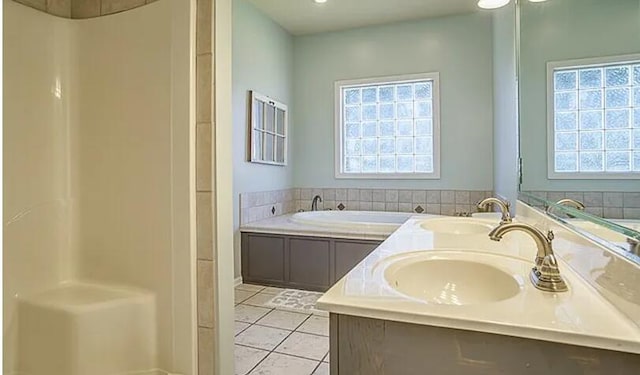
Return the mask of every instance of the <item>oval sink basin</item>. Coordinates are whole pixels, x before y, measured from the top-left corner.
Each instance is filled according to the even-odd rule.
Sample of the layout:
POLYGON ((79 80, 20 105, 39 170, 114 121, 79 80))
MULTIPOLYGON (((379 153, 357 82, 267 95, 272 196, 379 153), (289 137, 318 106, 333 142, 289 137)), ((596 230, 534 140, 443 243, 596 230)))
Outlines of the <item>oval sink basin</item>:
POLYGON ((464 259, 444 258, 425 255, 396 261, 388 266, 385 271, 384 276, 390 286, 403 295, 429 303, 453 305, 468 305, 481 304, 501 301, 513 297, 519 293, 521 285, 513 276, 502 270, 487 264, 464 259))
POLYGON ((465 218, 445 218, 441 219, 431 219, 425 221, 420 225, 423 229, 438 233, 462 235, 470 235, 487 234, 496 226, 482 221, 465 218))

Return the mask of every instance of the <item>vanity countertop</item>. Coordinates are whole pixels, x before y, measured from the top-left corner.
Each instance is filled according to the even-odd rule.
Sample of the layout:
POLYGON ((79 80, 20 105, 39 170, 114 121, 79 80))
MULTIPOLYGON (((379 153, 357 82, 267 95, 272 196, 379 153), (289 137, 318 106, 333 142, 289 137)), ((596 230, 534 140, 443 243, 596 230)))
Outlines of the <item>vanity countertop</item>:
POLYGON ((420 226, 426 218, 412 217, 317 301, 317 307, 333 313, 418 324, 507 335, 582 346, 640 354, 640 328, 597 292, 576 273, 558 256, 560 269, 569 286, 569 291, 564 293, 552 293, 539 291, 529 281, 528 272, 532 267, 536 252, 535 244, 530 236, 522 232, 508 233, 501 242, 491 241, 487 235, 459 235, 435 233, 424 229, 420 226), (476 252, 478 261, 500 268, 500 265, 490 263, 492 257, 482 256, 481 251, 520 261, 523 265, 518 274, 511 273, 519 282, 521 291, 514 297, 496 302, 467 305, 451 305, 431 303, 409 297, 399 293, 389 285, 384 276, 389 257, 410 256, 416 252, 436 252, 449 249, 476 252))

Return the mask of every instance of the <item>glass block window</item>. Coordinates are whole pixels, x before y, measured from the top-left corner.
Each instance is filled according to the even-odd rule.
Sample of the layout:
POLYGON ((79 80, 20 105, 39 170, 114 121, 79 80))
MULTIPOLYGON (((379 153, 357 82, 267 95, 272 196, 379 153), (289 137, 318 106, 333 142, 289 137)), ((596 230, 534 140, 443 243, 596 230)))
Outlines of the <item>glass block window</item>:
POLYGON ((550 71, 551 87, 549 103, 552 110, 550 117, 552 139, 549 140, 552 151, 550 157, 550 174, 557 178, 608 178, 619 178, 621 174, 626 174, 633 179, 636 174, 640 177, 640 58, 636 60, 601 62, 593 64, 561 66, 556 66, 550 71))
POLYGON ((287 163, 287 144, 286 140, 287 134, 287 106, 268 97, 252 91, 251 96, 251 143, 250 162, 283 166, 287 163))
POLYGON ((351 81, 336 82, 336 143, 336 176, 346 178, 439 178, 439 83, 437 74, 422 74, 409 76, 351 81))

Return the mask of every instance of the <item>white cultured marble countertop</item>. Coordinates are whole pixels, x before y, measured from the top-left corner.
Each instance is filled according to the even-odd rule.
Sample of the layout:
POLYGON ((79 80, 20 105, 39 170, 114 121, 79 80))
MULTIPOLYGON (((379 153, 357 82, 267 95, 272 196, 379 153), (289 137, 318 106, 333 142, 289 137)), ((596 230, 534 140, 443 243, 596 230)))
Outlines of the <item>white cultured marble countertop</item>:
MULTIPOLYGON (((536 252, 535 244, 530 236, 521 232, 513 232, 506 234, 501 242, 493 242, 485 235, 465 235, 439 234, 424 229, 419 226, 426 219, 413 217, 406 222, 375 250, 318 300, 317 307, 333 313, 418 324, 499 334, 604 349, 640 354, 640 329, 585 282, 567 265, 559 259, 561 272, 569 286, 569 291, 564 293, 543 292, 535 288, 529 280, 528 273, 532 266, 536 252), (523 264, 520 268, 521 291, 514 297, 496 302, 471 305, 450 305, 431 303, 406 297, 390 287, 384 277, 384 264, 388 264, 387 258, 417 251, 434 252, 448 249, 460 249, 471 252, 485 252, 506 256, 523 264)), ((493 258, 478 254, 477 261, 489 261, 493 258)))

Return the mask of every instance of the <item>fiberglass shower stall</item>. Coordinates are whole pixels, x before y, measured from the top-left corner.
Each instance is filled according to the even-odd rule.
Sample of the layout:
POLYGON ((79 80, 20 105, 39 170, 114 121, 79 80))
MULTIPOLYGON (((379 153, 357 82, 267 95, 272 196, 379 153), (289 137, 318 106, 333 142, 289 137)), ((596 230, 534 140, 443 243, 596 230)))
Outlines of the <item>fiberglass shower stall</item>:
POLYGON ((59 18, 10 1, 4 0, 4 213, 4 327, 4 374, 71 375, 195 373, 195 312, 194 157, 193 60, 192 1, 162 0, 117 14, 81 20, 59 18))

